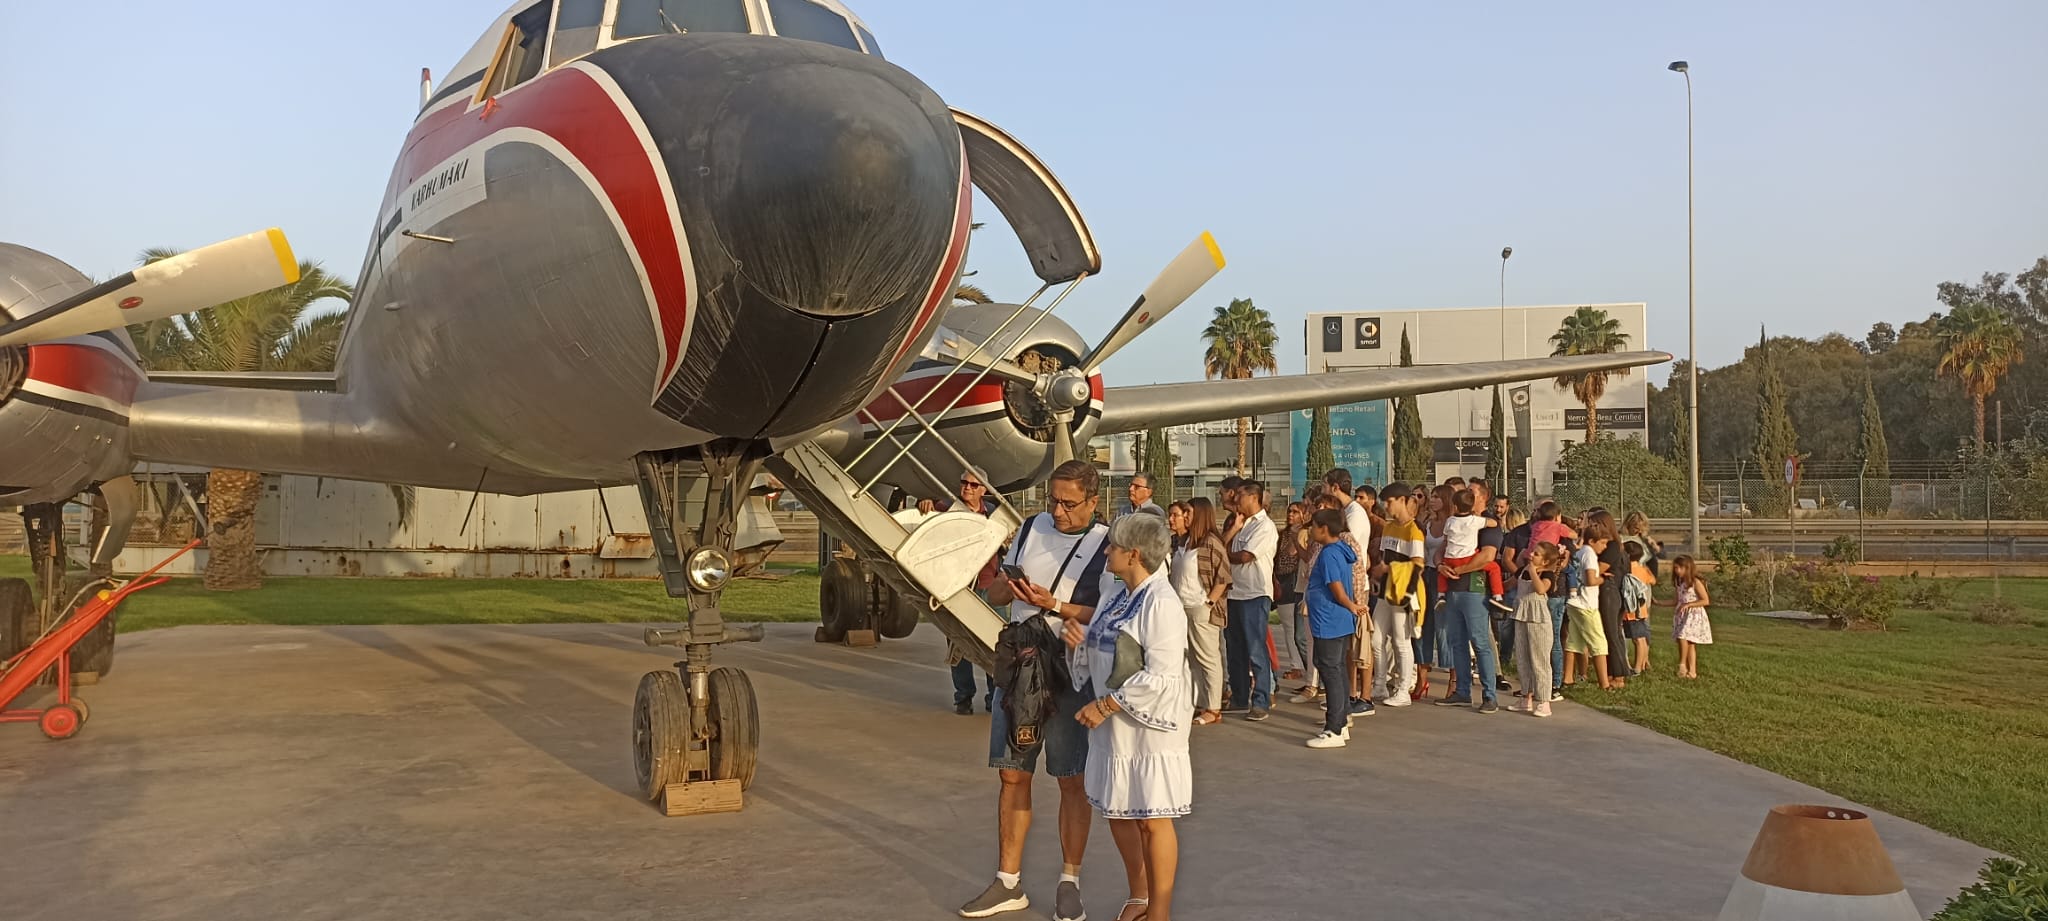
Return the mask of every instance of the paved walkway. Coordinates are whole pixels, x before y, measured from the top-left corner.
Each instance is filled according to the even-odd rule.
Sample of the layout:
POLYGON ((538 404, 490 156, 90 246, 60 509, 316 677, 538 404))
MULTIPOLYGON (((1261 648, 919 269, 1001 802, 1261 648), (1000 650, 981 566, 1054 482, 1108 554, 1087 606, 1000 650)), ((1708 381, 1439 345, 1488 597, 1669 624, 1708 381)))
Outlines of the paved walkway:
MULTIPOLYGON (((199 627, 126 635, 108 684, 83 690, 95 713, 78 740, 49 744, 29 725, 0 725, 0 828, 14 837, 0 871, 0 914, 10 919, 500 919, 505 918, 940 919, 983 886, 993 870, 994 779, 985 766, 986 718, 955 716, 936 632, 866 650, 814 645, 807 625, 772 626, 766 643, 722 649, 722 661, 751 669, 766 726, 762 768, 744 814, 668 820, 634 796, 627 723, 637 677, 674 657, 638 644, 638 626, 558 625, 358 628, 199 627)), ((1420 706, 1363 720, 1350 749, 1308 751, 1313 709, 1283 705, 1267 724, 1230 721, 1197 734, 1197 813, 1184 823, 1180 907, 1186 919, 1411 918, 1712 919, 1768 806, 1782 802, 1839 802, 1816 790, 1568 704, 1550 721, 1420 706)), ((1878 828, 1923 910, 1930 913, 1970 879, 1987 851, 1882 814, 1878 828)), ((1095 916, 1108 918, 1125 894, 1113 843, 1098 819, 1083 884, 1095 916)), ((1033 833, 1025 875, 1035 908, 1014 918, 1046 917, 1058 862, 1049 819, 1053 786, 1039 782, 1047 817, 1033 833)))

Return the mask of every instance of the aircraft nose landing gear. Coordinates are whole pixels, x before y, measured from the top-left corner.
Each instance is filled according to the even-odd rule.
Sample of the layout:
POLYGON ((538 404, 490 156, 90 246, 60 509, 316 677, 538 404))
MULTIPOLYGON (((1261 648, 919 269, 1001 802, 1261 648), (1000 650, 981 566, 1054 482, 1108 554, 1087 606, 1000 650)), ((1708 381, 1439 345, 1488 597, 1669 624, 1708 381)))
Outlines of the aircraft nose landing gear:
POLYGON ((751 681, 742 669, 711 666, 711 651, 722 643, 760 641, 764 632, 760 626, 726 626, 718 600, 731 574, 737 518, 759 460, 748 443, 720 441, 688 452, 648 452, 635 456, 640 493, 668 594, 688 599, 687 624, 680 630, 647 629, 642 637, 647 644, 681 646, 685 656, 670 670, 647 672, 638 684, 632 717, 632 754, 641 793, 671 815, 738 811, 754 776, 760 735, 758 709, 751 681))

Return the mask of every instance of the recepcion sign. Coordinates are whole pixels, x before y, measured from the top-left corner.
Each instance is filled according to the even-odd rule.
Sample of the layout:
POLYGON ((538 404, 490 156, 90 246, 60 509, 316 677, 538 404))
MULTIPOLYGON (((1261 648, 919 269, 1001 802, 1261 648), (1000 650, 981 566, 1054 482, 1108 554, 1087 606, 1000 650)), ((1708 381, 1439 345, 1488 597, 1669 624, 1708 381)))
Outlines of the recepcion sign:
MULTIPOLYGON (((1331 442, 1336 465, 1350 470, 1355 484, 1381 485, 1387 482, 1389 467, 1389 429, 1391 417, 1390 401, 1378 400, 1337 406, 1331 409, 1331 442)), ((1309 471, 1305 470, 1308 446, 1312 433, 1312 410, 1300 410, 1291 419, 1291 478, 1296 487, 1304 486, 1327 471, 1309 471)))

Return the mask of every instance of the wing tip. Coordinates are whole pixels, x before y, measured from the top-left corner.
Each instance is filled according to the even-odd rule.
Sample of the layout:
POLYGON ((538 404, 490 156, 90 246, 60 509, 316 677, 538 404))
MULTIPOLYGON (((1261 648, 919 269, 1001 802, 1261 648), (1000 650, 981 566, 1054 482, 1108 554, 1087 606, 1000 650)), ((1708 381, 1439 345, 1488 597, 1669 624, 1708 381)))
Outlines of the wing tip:
POLYGON ((1220 270, 1225 267, 1226 261, 1218 243, 1211 232, 1204 231, 1199 238, 1201 242, 1205 247, 1216 269, 1220 270))

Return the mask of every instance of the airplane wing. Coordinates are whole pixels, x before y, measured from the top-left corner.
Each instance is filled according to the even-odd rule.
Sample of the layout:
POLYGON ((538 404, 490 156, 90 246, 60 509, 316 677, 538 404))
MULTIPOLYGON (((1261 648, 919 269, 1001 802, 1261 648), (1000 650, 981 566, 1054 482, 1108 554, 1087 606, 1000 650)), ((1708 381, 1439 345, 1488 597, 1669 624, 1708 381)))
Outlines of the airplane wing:
POLYGON ((1646 366, 1671 360, 1671 354, 1655 351, 1630 352, 1430 366, 1420 366, 1271 377, 1107 388, 1103 414, 1094 434, 1101 435, 1386 398, 1553 378, 1565 374, 1646 366))

